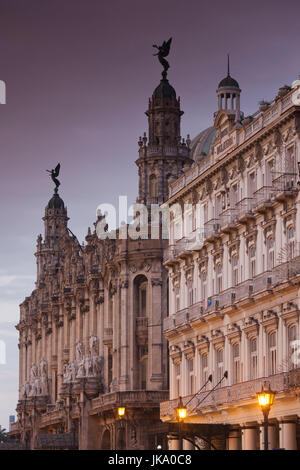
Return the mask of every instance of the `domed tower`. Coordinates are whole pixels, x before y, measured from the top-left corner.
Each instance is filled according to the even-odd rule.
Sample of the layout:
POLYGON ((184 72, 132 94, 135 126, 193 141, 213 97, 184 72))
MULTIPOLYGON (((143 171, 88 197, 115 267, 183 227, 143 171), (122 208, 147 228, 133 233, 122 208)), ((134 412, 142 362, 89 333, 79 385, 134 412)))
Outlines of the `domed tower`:
POLYGON ((45 243, 49 248, 53 248, 58 245, 60 237, 66 234, 67 230, 67 221, 68 223, 67 209, 64 204, 64 201, 60 197, 58 193, 57 189, 55 189, 54 194, 48 203, 45 209, 45 215, 43 219, 44 223, 45 231, 45 243))
POLYGON ((44 225, 44 241, 41 234, 39 235, 37 241, 37 250, 35 254, 37 261, 37 286, 39 282, 43 282, 47 270, 52 273, 55 273, 58 266, 61 249, 61 243, 68 231, 67 224, 69 219, 67 215, 67 209, 65 206, 63 201, 58 194, 57 188, 55 188, 53 196, 49 201, 45 209, 45 216, 43 217, 44 225))
POLYGON ((139 195, 136 202, 142 203, 148 206, 152 204, 162 204, 168 197, 168 183, 178 178, 182 173, 183 168, 191 165, 192 161, 189 156, 190 152, 189 146, 190 142, 189 137, 187 140, 181 139, 180 126, 181 117, 183 113, 180 108, 180 98, 176 96, 176 92, 167 79, 167 69, 164 64, 164 69, 160 83, 155 89, 149 101, 148 109, 145 113, 148 118, 148 139, 145 132, 144 137, 139 139, 139 157, 136 163, 139 169, 139 195))
POLYGON ((240 106, 240 96, 241 90, 238 83, 235 79, 231 77, 230 73, 230 69, 229 54, 228 56, 227 71, 227 75, 224 79, 220 81, 217 91, 218 99, 218 112, 222 110, 226 112, 230 115, 233 115, 235 122, 239 122, 241 117, 240 106))

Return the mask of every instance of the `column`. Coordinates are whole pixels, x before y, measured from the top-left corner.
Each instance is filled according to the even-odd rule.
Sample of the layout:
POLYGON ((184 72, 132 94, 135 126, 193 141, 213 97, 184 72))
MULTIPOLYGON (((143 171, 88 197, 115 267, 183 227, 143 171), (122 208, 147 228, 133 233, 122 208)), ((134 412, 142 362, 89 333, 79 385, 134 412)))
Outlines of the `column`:
POLYGON ((227 440, 227 449, 230 450, 240 450, 241 448, 241 438, 240 431, 239 429, 235 429, 230 431, 227 440))
POLYGON ((283 419, 280 426, 280 448, 283 448, 287 450, 297 450, 296 429, 296 417, 286 417, 288 418, 283 418, 283 419))
POLYGON ((118 317, 118 310, 117 293, 117 289, 113 286, 114 292, 111 299, 112 305, 112 313, 113 317, 112 322, 113 333, 112 344, 112 357, 113 363, 112 378, 112 382, 114 386, 118 383, 118 370, 119 366, 118 361, 118 350, 119 340, 118 317))
POLYGON ((128 319, 127 314, 128 284, 128 280, 126 279, 121 281, 120 298, 120 313, 121 311, 120 320, 120 337, 120 356, 121 365, 120 378, 120 390, 125 390, 128 388, 129 380, 129 352, 128 329, 128 324, 127 326, 128 319))
POLYGON ((76 308, 76 301, 74 297, 72 300, 72 305, 71 316, 72 320, 70 322, 70 361, 73 361, 75 358, 75 354, 76 334, 76 308))
MULTIPOLYGON (((268 449, 270 450, 278 448, 278 429, 276 425, 276 423, 269 423, 268 428, 268 449)), ((260 425, 260 450, 264 450, 264 427, 262 422, 260 425)))
POLYGON ((104 333, 104 290, 100 288, 99 297, 99 303, 96 304, 96 315, 98 316, 97 327, 97 335, 99 339, 99 355, 104 356, 104 345, 103 341, 104 333))
POLYGON ((159 325, 148 328, 149 350, 149 370, 150 388, 158 390, 162 388, 163 381, 162 360, 162 330, 160 325, 162 321, 162 307, 161 303, 162 295, 161 291, 162 289, 162 280, 159 278, 151 278, 151 290, 152 294, 151 299, 151 303, 149 311, 149 322, 153 325, 159 325))
POLYGON ((183 450, 195 450, 195 448, 193 444, 189 441, 185 440, 183 440, 183 450))
POLYGON ((169 439, 168 444, 169 451, 170 450, 179 450, 179 440, 177 439, 169 439))
POLYGON ((243 434, 243 450, 256 450, 257 448, 257 423, 250 423, 244 427, 242 432, 243 434))

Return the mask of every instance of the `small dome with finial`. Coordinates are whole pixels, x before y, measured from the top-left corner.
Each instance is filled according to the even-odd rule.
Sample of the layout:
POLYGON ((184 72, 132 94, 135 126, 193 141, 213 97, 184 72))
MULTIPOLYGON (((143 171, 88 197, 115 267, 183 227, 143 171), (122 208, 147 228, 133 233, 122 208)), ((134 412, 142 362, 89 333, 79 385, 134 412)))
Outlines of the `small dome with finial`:
POLYGON ((176 99, 176 93, 174 88, 170 85, 168 80, 165 78, 163 78, 160 83, 154 91, 153 94, 153 99, 158 99, 167 98, 171 99, 172 98, 176 99))
POLYGON ((49 201, 47 207, 47 209, 65 209, 64 202, 60 197, 56 191, 53 196, 49 201))
POLYGON ((231 77, 230 72, 229 53, 227 57, 228 58, 227 67, 227 76, 219 82, 218 88, 235 88, 240 89, 239 84, 235 79, 231 77))

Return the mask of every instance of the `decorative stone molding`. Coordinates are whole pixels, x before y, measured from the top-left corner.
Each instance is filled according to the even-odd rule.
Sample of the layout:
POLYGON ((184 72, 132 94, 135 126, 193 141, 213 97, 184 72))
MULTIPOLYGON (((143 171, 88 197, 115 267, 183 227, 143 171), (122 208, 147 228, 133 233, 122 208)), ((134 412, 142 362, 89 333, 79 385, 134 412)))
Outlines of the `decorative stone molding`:
POLYGON ((151 283, 153 287, 158 286, 162 286, 163 284, 162 279, 158 278, 152 278, 151 281, 151 283))
POLYGON ((129 283, 127 279, 123 280, 121 280, 120 283, 120 288, 123 289, 128 289, 129 285, 129 283))

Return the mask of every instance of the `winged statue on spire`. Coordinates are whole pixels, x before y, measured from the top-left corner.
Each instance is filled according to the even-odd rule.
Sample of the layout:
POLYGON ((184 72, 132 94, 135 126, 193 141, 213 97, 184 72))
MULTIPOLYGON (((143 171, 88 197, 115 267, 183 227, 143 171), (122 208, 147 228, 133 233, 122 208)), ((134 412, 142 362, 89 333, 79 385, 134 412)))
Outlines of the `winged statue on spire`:
POLYGON ((59 162, 55 168, 55 169, 50 170, 46 170, 51 176, 51 178, 55 185, 55 191, 56 193, 58 192, 58 188, 60 185, 60 181, 56 178, 59 176, 60 168, 60 164, 59 162))
POLYGON ((169 55, 172 38, 171 37, 168 41, 164 41, 162 45, 160 46, 154 45, 152 46, 158 50, 157 54, 153 54, 154 56, 158 56, 159 61, 163 67, 164 69, 162 73, 163 77, 165 78, 167 74, 167 70, 169 69, 169 64, 167 60, 164 58, 169 55))

